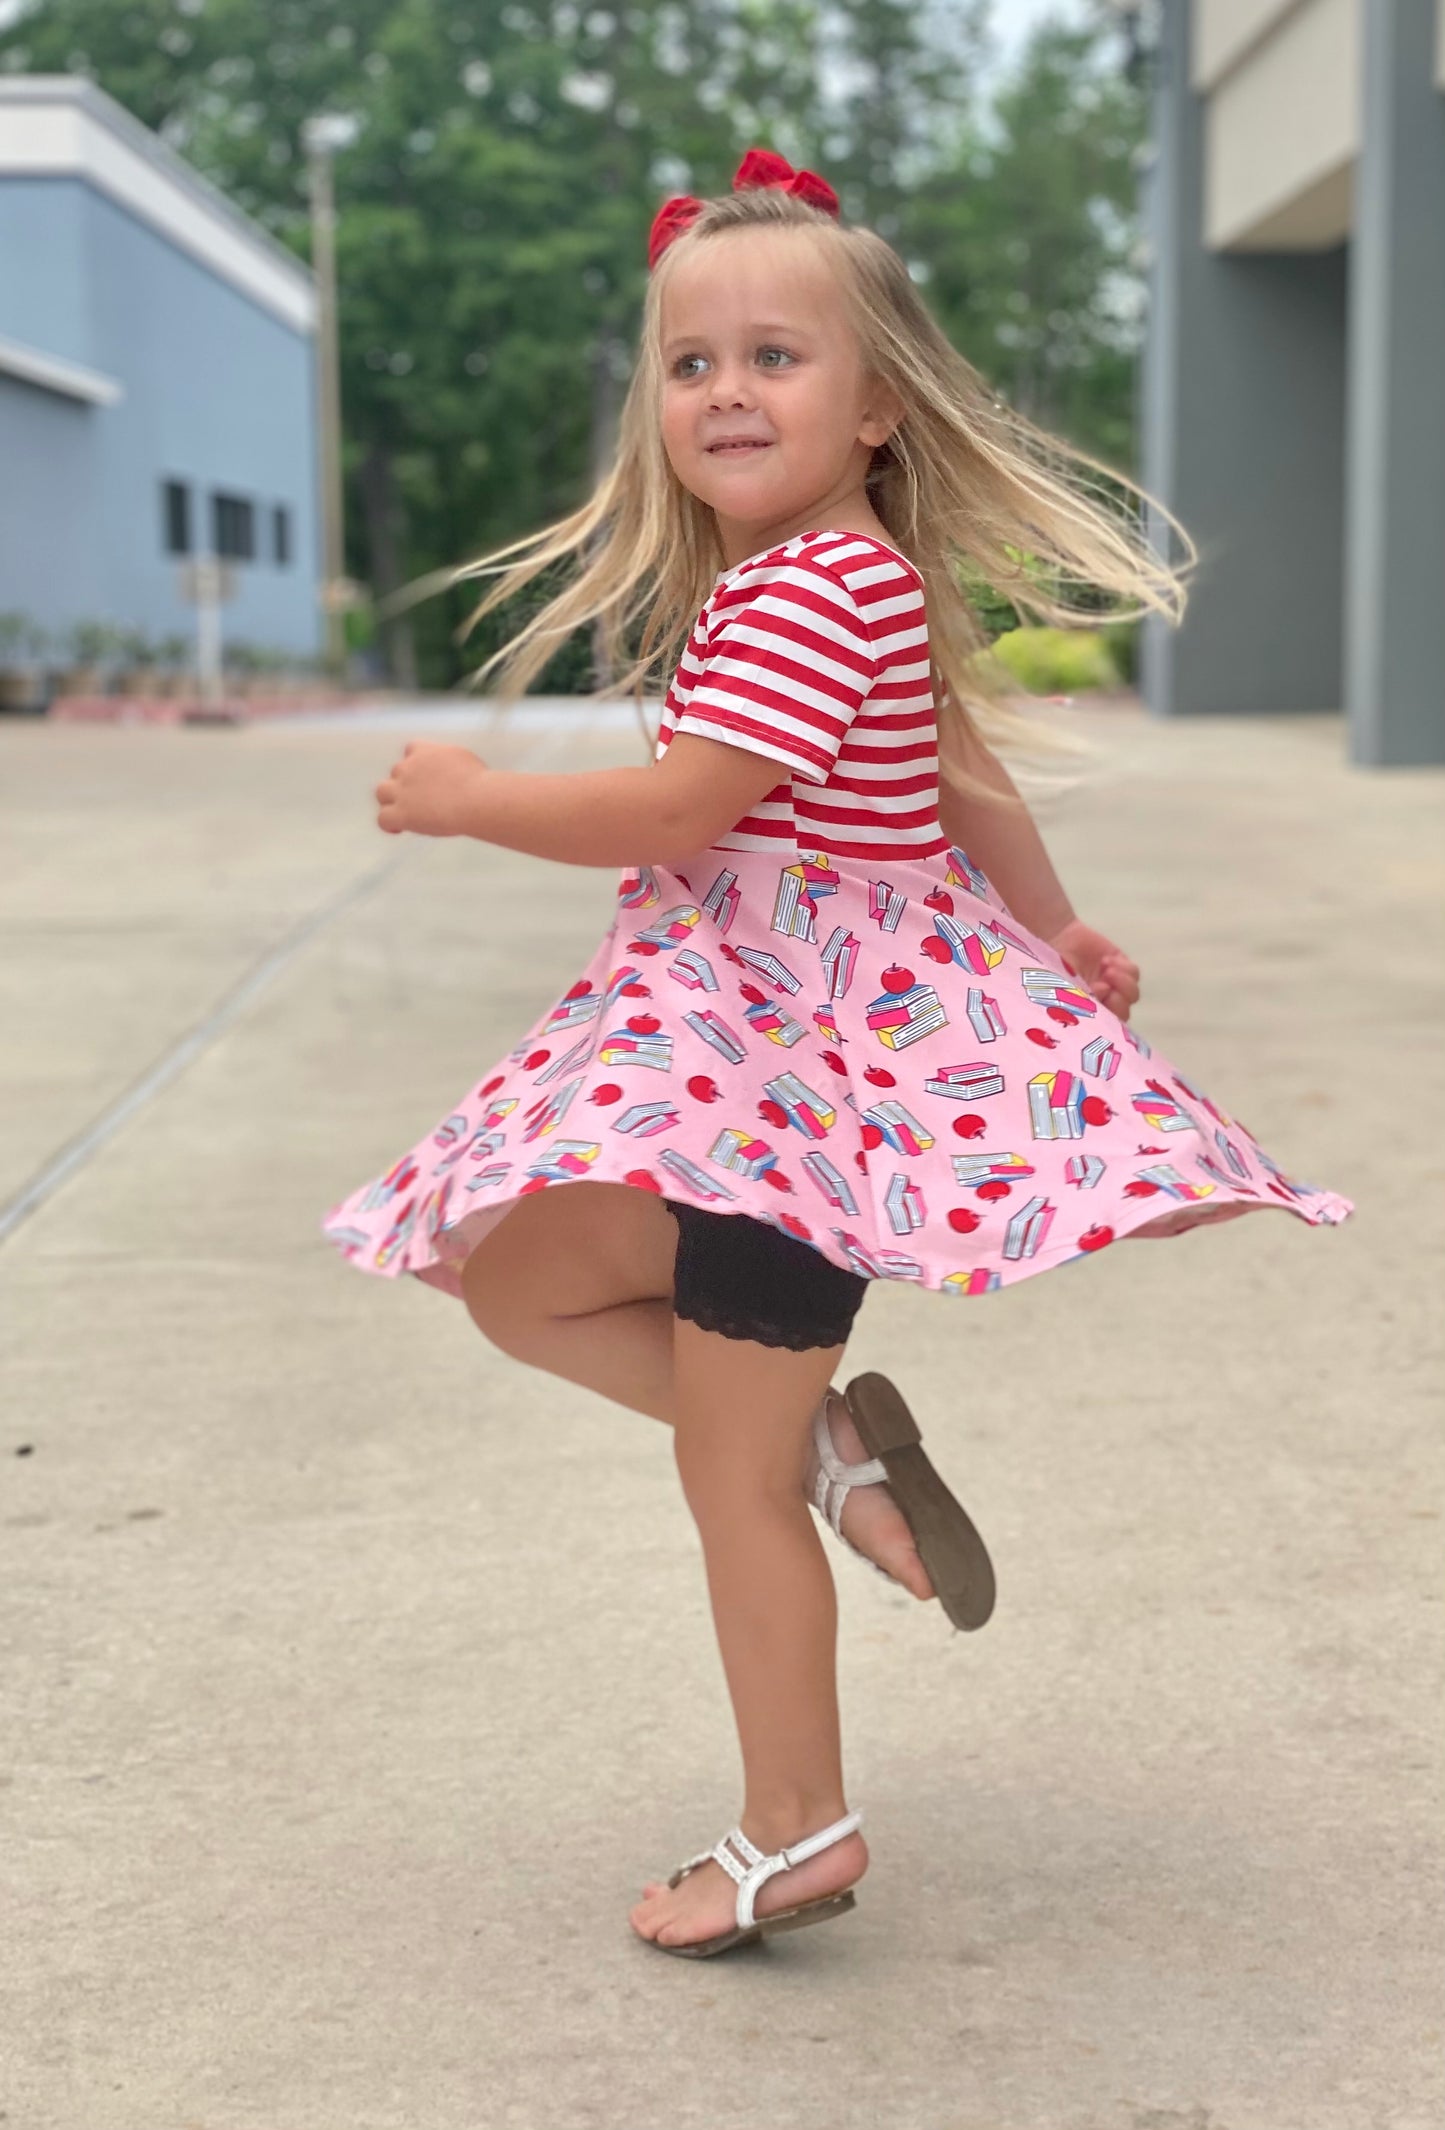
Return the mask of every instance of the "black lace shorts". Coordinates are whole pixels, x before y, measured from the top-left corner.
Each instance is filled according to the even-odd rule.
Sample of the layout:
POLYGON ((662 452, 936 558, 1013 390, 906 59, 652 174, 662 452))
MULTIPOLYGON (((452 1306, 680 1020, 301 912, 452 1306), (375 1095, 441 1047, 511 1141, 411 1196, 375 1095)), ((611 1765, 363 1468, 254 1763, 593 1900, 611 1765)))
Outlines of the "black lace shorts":
POLYGON ((742 1214, 723 1214, 664 1198, 679 1227, 673 1308, 675 1315, 724 1336, 794 1350, 841 1346, 848 1338, 869 1280, 835 1265, 812 1246, 767 1223, 742 1214))

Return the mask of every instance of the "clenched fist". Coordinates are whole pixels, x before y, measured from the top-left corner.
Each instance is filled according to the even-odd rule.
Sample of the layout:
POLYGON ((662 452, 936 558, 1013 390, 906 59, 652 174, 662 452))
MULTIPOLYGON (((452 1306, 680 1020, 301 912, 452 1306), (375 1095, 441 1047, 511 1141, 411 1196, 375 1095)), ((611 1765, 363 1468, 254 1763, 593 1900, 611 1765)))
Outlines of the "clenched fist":
POLYGON ((1127 1020, 1130 1008, 1140 995, 1140 971, 1137 964, 1104 935, 1075 918, 1049 941, 1072 972, 1081 976, 1092 993, 1121 1020, 1127 1020))
POLYGON ((412 739, 374 792, 378 806, 378 826, 387 833, 411 832, 433 836, 451 836, 468 833, 479 780, 490 774, 484 761, 472 751, 459 746, 412 739))

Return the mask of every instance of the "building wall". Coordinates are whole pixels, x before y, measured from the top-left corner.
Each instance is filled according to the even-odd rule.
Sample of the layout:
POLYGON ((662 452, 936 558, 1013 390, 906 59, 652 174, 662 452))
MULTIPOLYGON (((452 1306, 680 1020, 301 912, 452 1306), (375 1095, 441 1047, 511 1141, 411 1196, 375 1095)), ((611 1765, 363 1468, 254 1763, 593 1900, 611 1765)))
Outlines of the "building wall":
POLYGON ((195 544, 209 545, 209 495, 217 489, 252 499, 257 511, 258 559, 237 566, 238 596, 224 611, 227 637, 307 655, 321 646, 312 340, 79 177, 0 178, 0 335, 92 367, 119 382, 125 395, 114 407, 89 407, 5 379, 0 409, 0 609, 20 606, 50 627, 82 619, 109 619, 157 635, 190 634, 195 616, 177 588, 177 563, 163 544, 161 482, 170 477, 191 484, 195 544), (280 569, 270 559, 270 509, 285 504, 291 517, 291 563, 280 569))
POLYGON ((0 175, 0 333, 38 349, 95 367, 92 326, 83 263, 85 244, 85 189, 76 183, 29 182, 0 175))
POLYGON ((63 621, 98 617, 100 560, 92 502, 98 458, 96 429, 109 411, 0 375, 0 611, 19 611, 49 627, 63 621))
POLYGON ((1325 249, 1339 243, 1351 228, 1351 177, 1359 149, 1361 0, 1297 0, 1293 6, 1260 0, 1201 0, 1194 12, 1190 73, 1192 89, 1206 98, 1204 240, 1211 248, 1281 250, 1325 249))

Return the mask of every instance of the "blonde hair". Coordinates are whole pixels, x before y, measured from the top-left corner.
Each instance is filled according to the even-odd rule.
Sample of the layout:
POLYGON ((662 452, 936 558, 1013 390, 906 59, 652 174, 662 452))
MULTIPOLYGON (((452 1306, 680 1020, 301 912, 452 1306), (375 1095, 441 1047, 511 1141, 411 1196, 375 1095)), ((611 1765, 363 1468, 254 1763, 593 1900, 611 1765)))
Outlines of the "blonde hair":
POLYGON ((1035 710, 1025 714, 1005 701, 1006 683, 960 577, 960 566, 1027 615, 1055 624, 1092 626, 1151 610, 1177 622, 1184 608, 1183 578, 1197 558, 1192 542, 1170 513, 1122 472, 1034 426, 1000 399, 940 331, 899 255, 875 231, 842 223, 777 188, 758 187, 706 200, 694 221, 665 250, 648 282, 637 363, 623 404, 612 465, 584 505, 553 524, 443 574, 448 584, 497 575, 459 635, 545 570, 575 555, 580 571, 470 677, 477 684, 495 671, 497 695, 514 700, 577 628, 596 623, 602 664, 621 675, 597 694, 632 692, 641 716, 644 683, 660 666, 670 673, 725 560, 712 510, 681 483, 666 456, 661 433, 661 308, 677 262, 724 235, 761 227, 803 230, 833 266, 846 299, 865 371, 893 388, 905 412, 865 476, 868 500, 892 543, 914 563, 924 582, 942 772, 956 788, 986 799, 999 797, 964 768, 969 727, 1016 759, 1090 751, 1035 710), (1088 469, 1152 506, 1181 536, 1186 560, 1173 569, 1152 552, 1136 524, 1097 501, 1078 469, 1088 469), (1091 587, 1139 601, 1125 615, 1069 606, 1029 562, 1091 587))

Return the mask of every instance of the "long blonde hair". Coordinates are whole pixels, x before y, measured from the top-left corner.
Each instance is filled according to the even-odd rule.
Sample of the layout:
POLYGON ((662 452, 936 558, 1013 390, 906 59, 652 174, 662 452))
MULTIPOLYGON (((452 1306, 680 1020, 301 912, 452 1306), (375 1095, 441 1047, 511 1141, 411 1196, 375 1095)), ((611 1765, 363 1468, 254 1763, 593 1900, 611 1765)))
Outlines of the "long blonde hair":
POLYGON ((557 522, 441 575, 447 584, 496 575, 460 633, 566 557, 579 557, 578 573, 470 677, 475 684, 495 673, 495 695, 514 701, 575 629, 597 624, 602 664, 620 675, 597 694, 633 693, 640 714, 645 682, 660 668, 670 673, 725 560, 713 511, 680 482, 664 451, 660 417, 663 383, 660 323, 663 297, 678 260, 727 233, 759 227, 805 229, 831 262, 846 298, 864 369, 893 388, 906 411, 865 477, 868 499, 890 540, 914 563, 924 582, 942 771, 957 788, 986 800, 999 797, 964 768, 968 726, 1016 759, 1089 751, 1038 712, 1022 713, 1005 699, 1007 678, 986 655, 988 639, 960 579, 960 566, 1031 618, 1087 627, 1153 610, 1177 622, 1184 610, 1184 577, 1198 558, 1188 535, 1161 503, 1116 469, 1038 428, 998 398, 932 319, 901 257, 875 231, 843 223, 776 187, 756 187, 710 199, 659 260, 647 287, 636 366, 622 407, 613 462, 586 503, 557 522), (1151 506, 1180 535, 1185 561, 1174 569, 1152 552, 1136 523, 1097 500, 1078 470, 1088 469, 1151 506), (1079 584, 1137 600, 1125 613, 1071 606, 1042 580, 1050 569, 1079 584))

